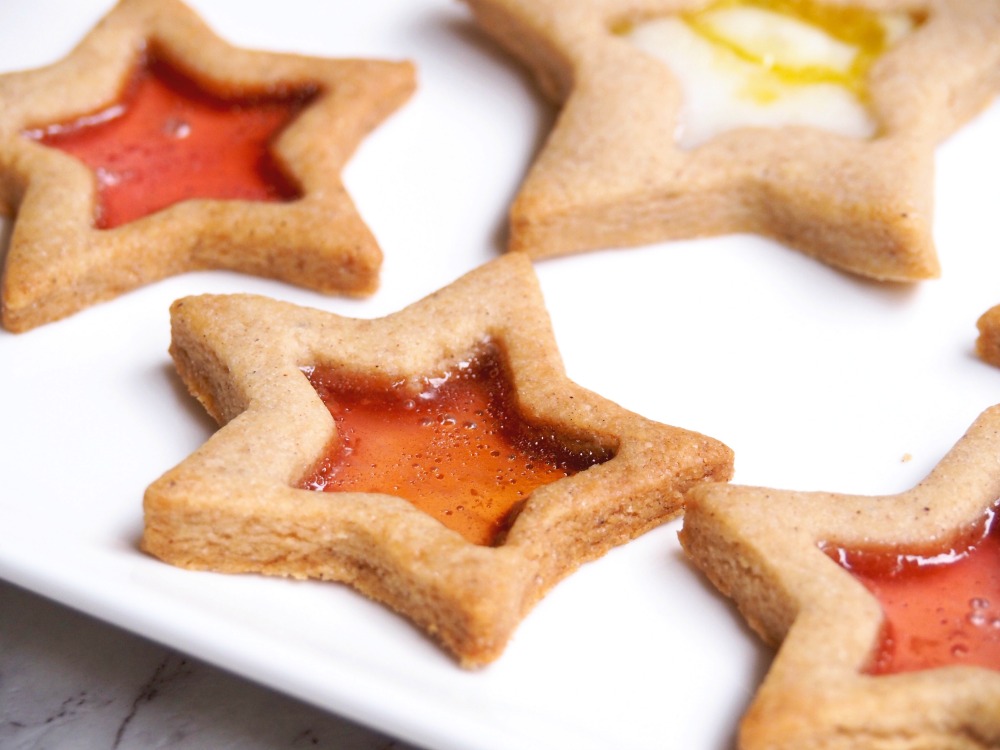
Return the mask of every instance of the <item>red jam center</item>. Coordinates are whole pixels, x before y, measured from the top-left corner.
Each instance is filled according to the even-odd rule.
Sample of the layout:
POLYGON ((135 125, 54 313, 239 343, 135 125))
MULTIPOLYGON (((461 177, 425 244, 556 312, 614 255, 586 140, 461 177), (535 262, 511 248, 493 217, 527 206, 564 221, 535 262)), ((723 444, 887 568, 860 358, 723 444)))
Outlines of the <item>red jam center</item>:
POLYGON ((953 665, 973 665, 1000 670, 1000 522, 994 523, 995 514, 991 511, 985 525, 986 532, 979 540, 935 556, 917 556, 886 552, 831 550, 838 561, 853 573, 880 601, 887 622, 876 658, 868 671, 873 674, 903 673, 953 665))
POLYGON ((45 126, 25 132, 28 137, 76 156, 94 171, 98 189, 98 210, 94 225, 106 230, 138 219, 184 200, 196 198, 266 201, 286 201, 300 197, 297 187, 282 173, 269 148, 271 141, 305 106, 313 92, 306 90, 247 97, 221 97, 211 94, 162 61, 153 58, 138 68, 121 101, 106 109, 70 122, 45 126))
POLYGON ((525 500, 534 489, 606 460, 611 456, 598 447, 568 448, 553 431, 529 425, 514 412, 509 382, 496 356, 485 353, 437 377, 424 380, 419 394, 402 386, 349 376, 330 368, 317 367, 307 374, 336 421, 340 437, 301 486, 328 491, 375 492, 401 496, 477 545, 499 545, 525 500))

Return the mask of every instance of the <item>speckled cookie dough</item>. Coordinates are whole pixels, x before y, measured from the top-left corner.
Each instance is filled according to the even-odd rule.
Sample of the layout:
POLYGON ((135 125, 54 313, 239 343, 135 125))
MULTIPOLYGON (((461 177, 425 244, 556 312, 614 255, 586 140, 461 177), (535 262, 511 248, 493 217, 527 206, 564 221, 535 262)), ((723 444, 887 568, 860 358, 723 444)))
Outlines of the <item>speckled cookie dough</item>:
MULTIPOLYGON (((910 15, 914 27, 882 52, 864 73, 865 102, 873 123, 872 136, 831 133, 809 124, 736 127, 688 149, 676 140, 685 101, 680 79, 664 61, 635 44, 630 31, 645 22, 703 9, 711 3, 686 0, 465 0, 481 27, 533 73, 542 92, 561 108, 554 128, 526 176, 510 209, 510 249, 540 257, 745 231, 767 236, 842 270, 880 280, 911 282, 938 276, 941 270, 932 236, 934 147, 979 111, 1000 91, 1000 6, 992 0, 870 0, 849 4, 861 9, 910 15)), ((848 3, 831 0, 826 6, 843 9, 848 3)), ((819 2, 781 3, 816 8, 819 2)))
POLYGON ((710 437, 644 419, 572 383, 565 374, 531 263, 523 254, 509 254, 478 268, 429 297, 383 319, 357 320, 255 296, 201 296, 178 300, 172 308, 172 353, 182 380, 222 427, 204 446, 149 487, 145 497, 144 549, 170 563, 187 568, 343 581, 406 616, 455 655, 464 667, 480 666, 499 657, 518 623, 547 591, 578 566, 682 513, 684 493, 700 481, 728 481, 732 472, 731 450, 710 437), (544 485, 528 495, 499 544, 474 544, 401 497, 371 492, 322 493, 299 486, 337 435, 334 421, 302 369, 322 365, 393 383, 414 383, 448 370, 488 341, 496 348, 508 371, 519 417, 570 445, 590 445, 608 458, 587 469, 544 485))
POLYGON ((1000 595, 995 563, 997 534, 994 521, 1000 490, 1000 406, 986 410, 922 483, 901 494, 874 497, 724 485, 704 485, 691 490, 680 540, 690 559, 739 609, 752 629, 779 651, 741 723, 738 746, 744 750, 843 750, 873 747, 895 750, 923 748, 994 748, 1000 745, 1000 675, 996 662, 1000 649, 1000 595), (913 620, 924 603, 916 586, 946 587, 927 600, 926 620, 913 620), (909 585, 901 602, 888 592, 892 586, 909 585), (971 565, 987 565, 985 575, 969 575, 971 565), (956 576, 937 584, 942 575, 956 576))
POLYGON ((327 293, 367 295, 376 289, 382 254, 374 237, 358 214, 340 179, 341 169, 363 137, 408 98, 415 86, 414 68, 410 63, 352 59, 337 60, 237 49, 218 38, 192 11, 176 0, 122 0, 63 60, 43 68, 0 75, 0 211, 15 218, 2 281, 2 323, 8 330, 19 332, 50 322, 164 277, 195 269, 229 269, 278 279, 327 293), (33 137, 39 131, 56 130, 83 117, 110 117, 136 72, 151 56, 167 63, 214 97, 251 98, 309 92, 308 102, 270 146, 271 155, 298 191, 294 200, 280 201, 187 199, 114 228, 99 228, 98 176, 80 160, 33 137))

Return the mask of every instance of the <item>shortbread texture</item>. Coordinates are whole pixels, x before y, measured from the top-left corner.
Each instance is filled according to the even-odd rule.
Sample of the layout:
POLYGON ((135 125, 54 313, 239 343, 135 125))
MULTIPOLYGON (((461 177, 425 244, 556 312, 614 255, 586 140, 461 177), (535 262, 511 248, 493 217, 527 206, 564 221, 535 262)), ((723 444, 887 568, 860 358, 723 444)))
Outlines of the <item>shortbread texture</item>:
POLYGON ((840 136, 809 127, 740 128, 722 134, 692 151, 679 148, 674 137, 683 100, 680 85, 667 66, 614 33, 616 28, 708 5, 680 0, 465 0, 481 28, 532 73, 541 92, 560 109, 554 128, 531 166, 509 210, 510 248, 536 258, 733 233, 763 234, 840 270, 883 281, 914 282, 939 276, 941 268, 933 238, 934 148, 979 111, 1000 91, 1000 6, 993 0, 932 0, 918 4, 893 0, 857 2, 862 8, 911 11, 919 23, 916 28, 875 62, 868 75, 869 106, 878 128, 870 140, 840 136))
POLYGON ((181 299, 173 305, 171 351, 182 381, 223 427, 198 451, 154 483, 146 492, 143 549, 166 561, 187 568, 342 581, 409 618, 469 668, 489 663, 501 654, 519 622, 548 590, 580 565, 680 514, 689 488, 703 481, 726 481, 732 474, 732 452, 716 439, 642 418, 572 383, 565 375, 531 264, 524 255, 507 255, 475 270, 426 299, 384 318, 360 321, 255 296, 204 296, 181 299), (438 374, 488 341, 505 359, 519 416, 573 444, 592 444, 614 455, 610 460, 532 491, 501 545, 475 545, 400 497, 374 493, 325 493, 297 487, 337 435, 334 420, 300 368, 328 364, 358 375, 372 374, 398 382, 438 374))
POLYGON ((221 39, 179 0, 121 0, 65 58, 46 67, 0 75, 0 213, 15 218, 2 279, 2 324, 10 331, 21 332, 59 319, 153 281, 190 270, 225 269, 274 278, 329 294, 369 295, 377 288, 382 254, 375 237, 358 214, 340 179, 341 170, 363 137, 406 100, 415 88, 415 68, 408 62, 319 58, 235 48, 221 39), (214 95, 241 97, 296 90, 314 90, 316 94, 272 146, 274 158, 302 193, 296 200, 276 203, 234 200, 187 200, 117 228, 95 228, 98 195, 95 174, 78 158, 25 137, 26 130, 69 122, 104 110, 118 101, 135 70, 152 53, 214 95))
POLYGON ((983 667, 960 665, 878 676, 867 672, 882 639, 882 606, 860 581, 823 551, 824 546, 854 549, 896 550, 910 554, 940 554, 979 526, 1000 498, 1000 407, 994 406, 983 413, 925 480, 906 492, 885 496, 862 496, 727 485, 704 485, 691 489, 680 540, 690 559, 726 597, 730 597, 751 628, 779 651, 740 724, 738 745, 741 750, 854 750, 859 747, 892 750, 983 750, 1000 746, 1000 672, 983 667))

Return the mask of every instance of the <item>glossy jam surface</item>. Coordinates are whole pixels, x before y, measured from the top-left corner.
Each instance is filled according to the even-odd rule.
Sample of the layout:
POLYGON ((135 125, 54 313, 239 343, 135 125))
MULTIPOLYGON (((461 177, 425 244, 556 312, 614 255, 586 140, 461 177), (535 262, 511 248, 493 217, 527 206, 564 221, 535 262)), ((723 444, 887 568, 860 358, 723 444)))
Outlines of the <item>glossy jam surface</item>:
POLYGON ((611 458, 610 454, 595 446, 576 445, 572 449, 550 429, 534 427, 522 420, 513 407, 510 383, 498 356, 489 350, 441 375, 425 379, 417 391, 402 384, 382 383, 349 376, 329 368, 315 367, 306 373, 337 422, 339 438, 302 486, 332 492, 376 492, 402 497, 476 544, 492 545, 500 544, 524 501, 534 489, 611 458))
POLYGON ((826 5, 812 0, 719 0, 697 11, 625 25, 616 31, 669 66, 684 90, 685 100, 677 143, 691 148, 724 131, 742 126, 810 125, 853 137, 871 137, 876 126, 867 110, 867 76, 872 63, 911 29, 916 19, 904 13, 879 13, 855 7, 826 5))
POLYGON ((735 56, 756 66, 767 74, 756 78, 757 87, 748 92, 758 100, 767 101, 778 96, 778 92, 767 84, 768 77, 793 84, 835 83, 864 96, 865 79, 871 65, 902 32, 905 18, 881 15, 858 7, 826 5, 808 0, 722 0, 700 11, 683 15, 684 20, 701 36, 735 56))
POLYGON ((153 58, 139 67, 118 104, 68 123, 51 124, 26 132, 27 137, 76 156, 94 171, 98 189, 98 210, 94 225, 103 229, 117 227, 190 198, 288 201, 300 196, 297 187, 282 173, 269 148, 273 140, 307 103, 313 91, 292 91, 252 97, 221 97, 208 93, 165 62, 153 58))
POLYGON ((984 523, 985 532, 974 535, 970 541, 933 557, 884 552, 827 550, 877 597, 882 606, 887 622, 876 658, 869 671, 874 674, 890 674, 917 671, 952 665, 971 665, 1000 670, 1000 525, 992 511, 984 523))

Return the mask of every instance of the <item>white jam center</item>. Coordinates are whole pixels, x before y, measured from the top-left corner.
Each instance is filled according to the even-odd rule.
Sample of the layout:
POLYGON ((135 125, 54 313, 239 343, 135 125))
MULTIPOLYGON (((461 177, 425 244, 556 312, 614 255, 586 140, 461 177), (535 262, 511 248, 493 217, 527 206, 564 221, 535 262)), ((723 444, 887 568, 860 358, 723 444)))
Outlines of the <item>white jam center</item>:
MULTIPOLYGON (((641 49, 666 63, 680 82, 684 98, 676 139, 680 148, 693 148, 722 133, 740 127, 811 126, 848 137, 870 138, 877 127, 862 99, 836 77, 848 79, 862 49, 831 36, 822 28, 785 14, 750 6, 736 6, 706 11, 698 14, 698 23, 706 36, 680 17, 664 17, 641 22, 622 35, 641 49), (810 71, 828 73, 831 80, 810 81, 810 71), (793 72, 791 78, 777 74, 775 68, 793 72)), ((879 18, 889 44, 909 30, 909 18, 899 14, 879 18)))

